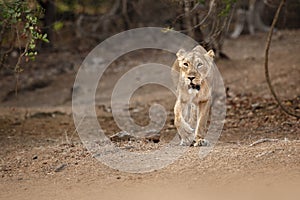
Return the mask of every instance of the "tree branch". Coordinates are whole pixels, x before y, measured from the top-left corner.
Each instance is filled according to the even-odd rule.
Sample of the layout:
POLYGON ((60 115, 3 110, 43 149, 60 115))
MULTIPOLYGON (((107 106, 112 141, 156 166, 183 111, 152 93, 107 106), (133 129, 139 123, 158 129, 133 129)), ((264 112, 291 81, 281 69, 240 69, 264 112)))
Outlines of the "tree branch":
POLYGON ((269 50, 271 42, 274 29, 275 25, 276 24, 278 20, 279 14, 282 8, 286 1, 287 0, 282 0, 279 5, 273 20, 270 31, 269 32, 265 49, 265 61, 264 65, 265 69, 265 75, 268 86, 273 96, 282 110, 287 114, 291 116, 295 117, 299 119, 300 117, 300 115, 289 110, 282 105, 282 103, 276 93, 271 83, 269 74, 268 65, 268 60, 269 50))
POLYGON ((215 0, 211 0, 209 4, 209 9, 207 13, 203 19, 197 24, 193 26, 192 26, 189 28, 187 28, 183 30, 178 30, 178 31, 183 33, 188 32, 197 28, 203 25, 204 23, 205 22, 206 22, 208 18, 211 14, 215 5, 215 0))

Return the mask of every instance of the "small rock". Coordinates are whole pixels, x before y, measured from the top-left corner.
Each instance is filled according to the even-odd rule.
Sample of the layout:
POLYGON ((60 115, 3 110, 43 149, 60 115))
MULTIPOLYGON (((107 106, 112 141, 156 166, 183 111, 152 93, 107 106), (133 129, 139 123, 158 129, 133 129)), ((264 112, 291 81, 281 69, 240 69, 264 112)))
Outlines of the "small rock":
POLYGON ((66 169, 64 168, 68 165, 64 163, 60 165, 55 168, 54 172, 59 172, 63 170, 64 169, 66 169))
POLYGON ((38 159, 38 157, 39 156, 35 155, 31 158, 34 160, 38 159))
POLYGON ((252 117, 254 115, 253 112, 250 111, 247 115, 247 117, 252 117))
POLYGON ((252 109, 255 110, 263 108, 263 106, 258 103, 253 103, 255 104, 251 104, 252 109))

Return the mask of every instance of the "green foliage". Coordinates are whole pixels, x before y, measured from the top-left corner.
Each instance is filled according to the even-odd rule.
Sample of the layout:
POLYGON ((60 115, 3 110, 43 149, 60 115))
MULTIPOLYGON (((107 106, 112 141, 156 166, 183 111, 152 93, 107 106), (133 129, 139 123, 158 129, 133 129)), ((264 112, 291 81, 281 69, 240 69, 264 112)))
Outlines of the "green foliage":
POLYGON ((53 28, 55 31, 59 31, 60 30, 64 27, 64 23, 62 21, 58 21, 54 23, 53 28))
POLYGON ((24 49, 20 54, 18 61, 15 67, 15 71, 20 71, 21 69, 20 65, 22 57, 26 57, 26 61, 35 59, 35 57, 38 53, 36 49, 36 44, 38 40, 49 42, 47 38, 47 34, 43 34, 40 28, 39 19, 42 17, 43 11, 40 6, 37 5, 35 1, 13 0, 4 0, 0 2, 0 38, 1 58, 0 63, 2 67, 4 63, 6 55, 15 47, 20 49, 24 49), (2 50, 6 48, 6 51, 2 50))
POLYGON ((199 3, 205 5, 205 0, 198 0, 199 3))
POLYGON ((116 0, 86 0, 82 1, 78 0, 56 0, 56 4, 58 12, 62 13, 64 12, 68 12, 76 14, 81 13, 89 14, 90 15, 101 14, 106 13, 108 9, 112 6, 115 1, 116 0))
POLYGON ((221 0, 224 5, 224 7, 222 11, 220 12, 219 16, 227 16, 232 8, 233 4, 237 2, 237 0, 221 0))

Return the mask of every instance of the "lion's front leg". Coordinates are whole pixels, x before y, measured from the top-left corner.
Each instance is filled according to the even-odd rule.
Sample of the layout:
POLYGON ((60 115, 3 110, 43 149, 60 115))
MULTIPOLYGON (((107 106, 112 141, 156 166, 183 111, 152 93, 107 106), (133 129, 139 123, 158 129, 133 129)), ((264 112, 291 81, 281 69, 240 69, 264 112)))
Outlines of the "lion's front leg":
POLYGON ((197 122, 195 134, 195 141, 194 146, 207 146, 209 142, 204 139, 204 133, 205 133, 209 115, 210 110, 211 102, 209 99, 208 101, 202 102, 199 103, 199 106, 197 110, 197 122))
POLYGON ((174 108, 174 112, 175 116, 174 123, 178 131, 181 141, 180 145, 185 145, 190 146, 193 141, 193 135, 195 131, 185 120, 183 116, 184 105, 183 104, 180 100, 177 100, 174 108))

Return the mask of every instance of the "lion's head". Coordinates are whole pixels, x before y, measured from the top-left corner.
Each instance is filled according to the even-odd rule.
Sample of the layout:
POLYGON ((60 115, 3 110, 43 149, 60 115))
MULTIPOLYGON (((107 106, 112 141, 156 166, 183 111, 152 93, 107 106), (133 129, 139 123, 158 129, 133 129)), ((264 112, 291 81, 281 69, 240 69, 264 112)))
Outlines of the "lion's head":
POLYGON ((214 56, 214 52, 211 50, 207 52, 206 51, 202 46, 197 46, 191 51, 187 52, 183 49, 181 49, 176 53, 177 57, 178 63, 180 70, 180 77, 188 88, 189 89, 194 89, 199 91, 201 87, 202 82, 210 75, 214 56))

